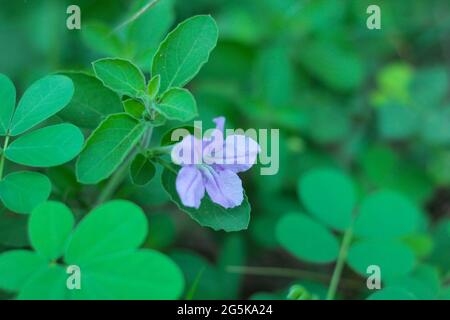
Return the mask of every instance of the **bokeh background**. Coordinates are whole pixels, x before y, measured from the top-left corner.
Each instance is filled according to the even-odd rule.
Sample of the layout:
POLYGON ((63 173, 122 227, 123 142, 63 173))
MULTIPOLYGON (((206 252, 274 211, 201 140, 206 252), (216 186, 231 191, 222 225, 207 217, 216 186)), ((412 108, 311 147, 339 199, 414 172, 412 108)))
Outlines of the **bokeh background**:
MULTIPOLYGON (((224 299, 257 297, 284 298, 292 284, 300 284, 316 295, 323 297, 334 265, 314 265, 298 259, 279 247, 275 232, 276 223, 285 213, 303 211, 298 194, 298 180, 310 169, 324 166, 338 168, 350 176, 357 186, 361 197, 378 188, 386 188, 400 192, 420 208, 424 216, 423 228, 408 241, 418 255, 418 261, 429 277, 415 286, 426 286, 427 298, 449 297, 450 245, 450 121, 449 79, 450 53, 450 3, 446 0, 390 0, 165 0, 112 38, 105 35, 143 5, 146 1, 106 0, 67 1, 63 0, 0 0, 0 71, 15 81, 19 96, 29 84, 47 74, 62 70, 90 70, 91 61, 106 56, 118 56, 131 59, 148 73, 152 56, 161 40, 176 23, 196 14, 211 14, 217 21, 220 33, 217 47, 200 73, 189 85, 197 100, 200 118, 209 123, 214 116, 225 115, 230 128, 280 128, 280 169, 277 175, 261 176, 257 168, 243 175, 246 192, 253 208, 248 231, 228 234, 200 227, 172 205, 157 179, 141 189, 126 183, 116 196, 136 201, 147 213, 150 221, 150 235, 145 245, 168 253, 183 268, 189 287, 198 280, 193 298, 224 299), (66 25, 66 9, 72 3, 81 7, 82 30, 67 30, 66 25), (381 31, 366 28, 367 6, 377 3, 381 9, 381 31)), ((53 198, 66 200, 81 216, 89 203, 92 187, 79 186, 74 179, 71 165, 48 170, 55 188, 53 198)), ((29 246, 24 218, 2 212, 0 216, 0 250, 29 246)), ((345 267, 339 294, 343 298, 364 298, 368 295, 364 279, 345 267)), ((155 141, 165 130, 157 130, 155 141)))

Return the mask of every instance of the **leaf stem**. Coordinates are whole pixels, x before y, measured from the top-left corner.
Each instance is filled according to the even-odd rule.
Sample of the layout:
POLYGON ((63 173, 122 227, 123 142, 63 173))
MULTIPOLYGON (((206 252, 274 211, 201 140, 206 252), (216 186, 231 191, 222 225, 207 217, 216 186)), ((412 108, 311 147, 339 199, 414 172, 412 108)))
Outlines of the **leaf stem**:
POLYGON ((0 181, 3 177, 4 166, 5 160, 5 151, 7 148, 9 141, 9 135, 6 135, 3 148, 2 151, 0 161, 0 181))
POLYGON ((334 300, 335 296, 339 283, 348 253, 348 251, 353 235, 353 222, 347 229, 344 234, 340 249, 338 258, 335 267, 330 283, 327 294, 327 300, 334 300))
MULTIPOLYGON (((115 172, 101 192, 96 201, 94 206, 97 206, 108 200, 113 194, 117 188, 122 182, 124 179, 126 175, 129 163, 132 158, 131 156, 124 161, 116 172, 115 172)), ((134 154, 134 152, 131 153, 134 154)))
POLYGON ((153 147, 155 148, 147 149, 145 152, 145 154, 149 157, 153 157, 168 154, 170 154, 172 149, 173 149, 173 145, 166 145, 168 146, 153 147))
POLYGON ((152 160, 160 164, 165 168, 175 174, 177 174, 178 173, 176 169, 169 163, 160 157, 157 157, 152 160))

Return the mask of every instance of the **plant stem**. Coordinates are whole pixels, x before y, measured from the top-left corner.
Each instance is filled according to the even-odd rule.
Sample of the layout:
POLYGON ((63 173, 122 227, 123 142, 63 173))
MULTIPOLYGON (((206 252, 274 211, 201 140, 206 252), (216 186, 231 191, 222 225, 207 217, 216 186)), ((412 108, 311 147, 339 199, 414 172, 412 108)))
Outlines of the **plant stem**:
POLYGON ((170 154, 172 149, 173 149, 173 145, 168 145, 166 146, 156 147, 149 149, 145 150, 147 151, 145 152, 148 157, 160 156, 161 155, 170 154))
MULTIPOLYGON (((101 192, 96 201, 94 206, 97 206, 108 200, 113 194, 118 186, 121 184, 124 179, 126 175, 129 163, 133 157, 129 157, 129 158, 125 160, 116 172, 115 172, 101 192)), ((134 152, 131 153, 134 155, 134 152)))
POLYGON ((9 135, 6 135, 2 152, 0 160, 0 181, 3 177, 4 166, 5 160, 5 156, 4 154, 9 142, 9 135))
MULTIPOLYGON (((328 282, 330 279, 329 275, 312 271, 287 268, 273 267, 263 267, 241 266, 227 266, 226 271, 232 273, 246 274, 264 276, 272 276, 295 278, 304 278, 311 279, 322 282, 328 282)), ((348 287, 360 288, 360 283, 349 279, 342 279, 348 287)))
MULTIPOLYGON (((138 149, 134 148, 119 168, 113 175, 108 182, 101 192, 96 201, 94 206, 97 206, 108 200, 113 194, 125 178, 128 171, 128 168, 130 163, 138 151, 138 149)), ((151 140, 152 133, 153 131, 153 127, 149 127, 147 131, 143 135, 141 143, 144 143, 143 147, 147 147, 151 140)))
POLYGON ((117 32, 124 27, 132 22, 137 19, 146 12, 159 2, 159 0, 154 0, 149 2, 138 11, 129 18, 115 28, 111 33, 111 34, 117 32))
POLYGON ((340 249, 338 258, 335 267, 330 283, 327 294, 327 300, 334 300, 335 296, 339 283, 344 266, 347 258, 349 246, 351 242, 353 235, 353 222, 345 232, 340 249))
POLYGON ((152 160, 160 164, 165 168, 175 174, 177 174, 177 172, 175 168, 170 164, 163 159, 161 158, 155 158, 152 160))

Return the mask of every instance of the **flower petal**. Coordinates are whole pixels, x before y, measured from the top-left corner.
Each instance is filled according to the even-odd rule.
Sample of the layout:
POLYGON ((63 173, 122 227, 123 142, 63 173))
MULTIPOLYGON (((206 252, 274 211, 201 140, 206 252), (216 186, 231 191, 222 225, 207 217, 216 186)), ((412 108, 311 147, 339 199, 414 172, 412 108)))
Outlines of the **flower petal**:
POLYGON ((211 137, 203 139, 203 163, 209 165, 216 164, 217 161, 223 162, 224 146, 224 140, 223 133, 217 129, 214 129, 211 133, 211 137))
POLYGON ((176 180, 176 189, 181 200, 183 204, 188 207, 193 207, 198 209, 200 206, 201 200, 204 196, 205 192, 205 186, 204 186, 201 172, 194 166, 186 166, 182 167, 178 173, 176 180))
POLYGON ((223 159, 215 159, 216 168, 224 170, 229 170, 235 172, 242 172, 247 170, 251 168, 256 162, 257 156, 260 151, 260 147, 256 141, 251 138, 247 136, 241 135, 229 135, 225 140, 224 144, 223 159))
POLYGON ((171 152, 171 158, 174 163, 179 165, 183 165, 202 164, 202 140, 198 139, 192 135, 186 135, 182 141, 174 145, 171 152))
POLYGON ((213 119, 213 121, 216 125, 216 129, 223 133, 224 133, 225 117, 221 116, 222 117, 217 117, 213 119))
POLYGON ((237 174, 229 170, 221 170, 215 171, 211 166, 203 166, 201 169, 204 179, 204 184, 207 192, 212 201, 220 205, 225 208, 232 208, 241 204, 243 200, 243 191, 242 182, 237 174))

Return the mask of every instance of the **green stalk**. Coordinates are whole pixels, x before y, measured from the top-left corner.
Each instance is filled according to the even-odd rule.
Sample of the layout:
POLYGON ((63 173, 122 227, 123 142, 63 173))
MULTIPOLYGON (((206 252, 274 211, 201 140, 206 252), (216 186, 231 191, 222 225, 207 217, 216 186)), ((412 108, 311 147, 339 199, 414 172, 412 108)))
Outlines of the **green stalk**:
POLYGON ((6 135, 3 148, 2 151, 0 161, 0 181, 3 177, 4 166, 5 160, 5 151, 8 145, 9 141, 9 135, 6 135))
MULTIPOLYGON (((330 276, 326 274, 308 270, 302 270, 289 268, 271 267, 238 266, 231 265, 226 267, 226 272, 232 273, 243 274, 258 276, 282 277, 293 278, 300 278, 309 279, 320 282, 327 283, 330 281, 330 276)), ((341 279, 344 285, 349 288, 360 288, 360 283, 351 279, 341 279)))
MULTIPOLYGON (((96 201, 94 206, 97 206, 108 200, 113 194, 117 188, 122 182, 126 176, 126 174, 128 170, 128 166, 132 158, 133 157, 128 157, 124 162, 108 181, 108 182, 101 192, 96 201)), ((130 154, 134 155, 134 151, 130 154)))
MULTIPOLYGON (((132 160, 138 151, 136 147, 128 156, 118 169, 109 180, 105 187, 103 189, 95 202, 95 206, 97 206, 108 200, 114 193, 118 187, 124 180, 127 174, 129 165, 132 160)), ((151 140, 152 133, 153 131, 153 127, 149 127, 147 131, 144 134, 141 142, 148 145, 151 140)))
POLYGON ((348 254, 348 250, 353 236, 353 222, 345 232, 340 249, 339 254, 332 277, 330 283, 327 294, 327 300, 334 300, 336 293, 345 263, 348 254))

